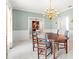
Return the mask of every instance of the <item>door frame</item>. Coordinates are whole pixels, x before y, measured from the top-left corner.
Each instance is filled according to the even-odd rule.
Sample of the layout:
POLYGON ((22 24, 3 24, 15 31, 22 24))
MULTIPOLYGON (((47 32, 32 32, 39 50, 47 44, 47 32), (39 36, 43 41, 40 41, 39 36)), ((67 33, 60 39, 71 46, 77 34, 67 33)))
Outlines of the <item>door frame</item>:
POLYGON ((32 21, 39 21, 39 25, 40 25, 42 32, 44 29, 44 18, 34 17, 28 17, 28 38, 31 39, 33 39, 29 37, 31 37, 30 30, 30 26, 32 26, 32 21), (37 20, 32 20, 35 19, 37 20))

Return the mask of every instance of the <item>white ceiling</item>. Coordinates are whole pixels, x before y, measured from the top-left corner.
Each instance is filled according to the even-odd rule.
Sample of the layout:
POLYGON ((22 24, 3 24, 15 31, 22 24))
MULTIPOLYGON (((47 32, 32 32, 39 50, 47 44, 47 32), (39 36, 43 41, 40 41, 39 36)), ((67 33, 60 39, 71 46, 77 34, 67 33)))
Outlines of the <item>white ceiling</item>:
MULTIPOLYGON (((43 13, 45 9, 49 7, 49 0, 9 0, 9 1, 11 4, 13 8, 13 9, 17 9, 27 11, 39 13, 43 13)), ((62 12, 71 8, 73 7, 71 7, 73 4, 73 0, 52 0, 52 8, 53 8, 59 12, 62 12)))

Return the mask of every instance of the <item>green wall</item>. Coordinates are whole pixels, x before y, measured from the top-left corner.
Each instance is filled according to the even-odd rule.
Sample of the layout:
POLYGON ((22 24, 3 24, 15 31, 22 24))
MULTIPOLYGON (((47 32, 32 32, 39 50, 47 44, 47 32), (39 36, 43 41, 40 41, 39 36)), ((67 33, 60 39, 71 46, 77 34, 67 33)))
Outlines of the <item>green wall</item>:
POLYGON ((38 17, 42 18, 43 16, 40 14, 29 12, 18 10, 13 9, 13 30, 27 30, 28 28, 28 16, 31 17, 38 17))
POLYGON ((70 16, 71 20, 73 16, 72 17, 73 13, 72 9, 69 10, 64 12, 59 15, 58 15, 57 19, 51 20, 50 20, 42 15, 43 14, 39 14, 31 12, 24 11, 13 9, 13 30, 27 30, 28 28, 28 17, 35 17, 44 18, 44 29, 57 29, 57 24, 56 24, 59 19, 62 19, 59 21, 66 20, 62 18, 68 16, 70 16))

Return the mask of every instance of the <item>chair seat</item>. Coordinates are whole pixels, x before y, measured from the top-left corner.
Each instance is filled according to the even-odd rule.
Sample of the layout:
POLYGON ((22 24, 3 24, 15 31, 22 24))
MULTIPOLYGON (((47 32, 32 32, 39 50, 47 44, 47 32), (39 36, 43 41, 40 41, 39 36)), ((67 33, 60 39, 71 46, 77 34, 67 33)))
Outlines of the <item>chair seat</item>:
POLYGON ((46 43, 46 46, 44 42, 39 42, 42 43, 38 45, 41 46, 51 47, 50 46, 51 43, 49 42, 46 43))

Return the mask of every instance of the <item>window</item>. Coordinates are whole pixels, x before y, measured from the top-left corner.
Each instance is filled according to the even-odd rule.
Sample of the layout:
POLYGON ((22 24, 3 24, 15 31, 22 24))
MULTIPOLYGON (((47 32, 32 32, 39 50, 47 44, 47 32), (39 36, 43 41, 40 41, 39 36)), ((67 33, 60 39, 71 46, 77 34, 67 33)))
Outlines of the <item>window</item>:
POLYGON ((67 15, 66 20, 66 30, 69 30, 69 17, 67 15))

